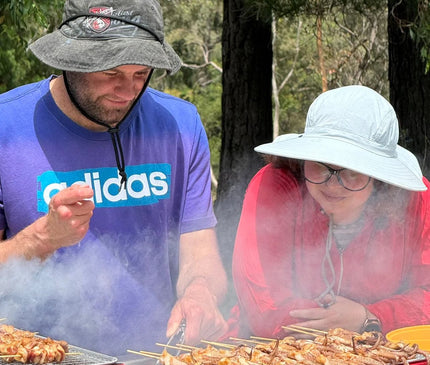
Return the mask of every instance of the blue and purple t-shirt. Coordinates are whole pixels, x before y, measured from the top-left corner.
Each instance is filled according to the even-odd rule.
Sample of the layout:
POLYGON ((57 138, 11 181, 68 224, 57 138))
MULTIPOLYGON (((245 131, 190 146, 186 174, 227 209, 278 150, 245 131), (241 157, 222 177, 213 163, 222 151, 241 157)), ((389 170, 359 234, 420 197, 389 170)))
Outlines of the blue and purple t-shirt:
POLYGON ((207 138, 195 106, 185 101, 148 88, 119 128, 128 179, 126 190, 120 188, 117 165, 110 135, 106 132, 94 132, 81 127, 65 116, 55 103, 49 91, 49 79, 21 87, 0 95, 0 229, 5 230, 7 238, 11 237, 47 212, 50 198, 60 190, 78 182, 88 183, 93 189, 95 208, 88 234, 79 244, 60 250, 37 270, 31 281, 35 287, 40 284, 41 290, 30 289, 33 298, 27 298, 25 287, 7 292, 0 286, 3 297, 0 301, 1 316, 26 329, 37 331, 42 335, 62 338, 76 345, 107 353, 116 354, 125 352, 127 348, 153 348, 156 342, 164 341, 167 320, 175 300, 175 285, 178 273, 179 238, 180 234, 216 226, 216 221, 212 208, 210 185, 209 151, 207 138))

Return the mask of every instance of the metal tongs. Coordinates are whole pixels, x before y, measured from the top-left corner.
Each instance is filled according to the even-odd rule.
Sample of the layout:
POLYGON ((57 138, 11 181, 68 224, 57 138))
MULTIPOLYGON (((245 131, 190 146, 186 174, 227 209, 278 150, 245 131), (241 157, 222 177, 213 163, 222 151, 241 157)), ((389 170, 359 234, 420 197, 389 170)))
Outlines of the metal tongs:
MULTIPOLYGON (((183 318, 180 323, 177 330, 176 331, 168 340, 165 346, 166 351, 169 346, 179 345, 183 344, 185 339, 185 335, 186 323, 185 318, 183 318)), ((182 349, 180 347, 174 355, 173 353, 173 356, 177 356, 181 353, 182 349)), ((155 365, 159 365, 162 363, 158 359, 155 365)))
MULTIPOLYGON (((166 345, 170 345, 183 344, 185 339, 185 333, 186 323, 185 318, 183 318, 180 323, 177 330, 168 340, 166 344, 166 345)), ((178 355, 181 351, 182 350, 178 350, 178 355)))

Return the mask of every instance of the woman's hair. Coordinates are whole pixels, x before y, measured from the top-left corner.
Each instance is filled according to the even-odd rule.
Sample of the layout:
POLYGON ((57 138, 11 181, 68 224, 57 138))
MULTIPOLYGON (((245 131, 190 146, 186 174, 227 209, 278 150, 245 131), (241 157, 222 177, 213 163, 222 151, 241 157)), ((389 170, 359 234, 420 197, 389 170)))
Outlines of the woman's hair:
MULTIPOLYGON (((404 220, 408 203, 409 203, 411 196, 411 192, 405 189, 400 188, 384 182, 374 179, 374 184, 373 191, 366 208, 367 214, 372 215, 375 219, 380 220, 392 219, 401 222, 404 220)), ((271 163, 274 168, 288 170, 299 180, 304 181, 303 168, 304 161, 300 160, 270 155, 264 155, 264 158, 267 163, 271 163)))
POLYGON ((300 160, 282 157, 271 155, 263 155, 264 160, 268 163, 271 163, 274 168, 284 169, 288 170, 298 179, 304 179, 303 172, 303 165, 304 161, 300 160))

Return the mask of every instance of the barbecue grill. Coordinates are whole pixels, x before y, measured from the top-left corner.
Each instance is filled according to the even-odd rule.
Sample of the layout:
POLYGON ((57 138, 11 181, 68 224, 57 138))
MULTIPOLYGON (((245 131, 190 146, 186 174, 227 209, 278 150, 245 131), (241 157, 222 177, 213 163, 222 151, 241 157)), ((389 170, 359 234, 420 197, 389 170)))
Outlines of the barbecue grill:
MULTIPOLYGON (((117 362, 119 360, 117 358, 88 350, 76 346, 68 345, 69 351, 71 354, 66 356, 65 360, 61 362, 61 365, 107 365, 112 364, 117 362)), ((0 365, 23 365, 22 362, 15 361, 13 362, 7 362, 3 359, 0 359, 0 365)))

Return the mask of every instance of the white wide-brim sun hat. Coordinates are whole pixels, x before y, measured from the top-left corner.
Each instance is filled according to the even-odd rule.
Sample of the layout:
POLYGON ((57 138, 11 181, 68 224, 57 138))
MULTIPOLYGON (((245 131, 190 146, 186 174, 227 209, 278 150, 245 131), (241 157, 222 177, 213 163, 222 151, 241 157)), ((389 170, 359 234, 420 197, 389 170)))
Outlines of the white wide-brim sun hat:
POLYGON ((288 134, 279 136, 272 142, 258 146, 254 150, 260 153, 296 159, 322 162, 353 170, 389 184, 412 191, 423 191, 427 189, 423 181, 423 175, 416 157, 406 149, 398 145, 399 131, 398 122, 395 111, 389 102, 377 92, 367 87, 358 85, 352 85, 331 90, 323 93, 314 100, 308 111, 305 129, 303 134, 288 134))

